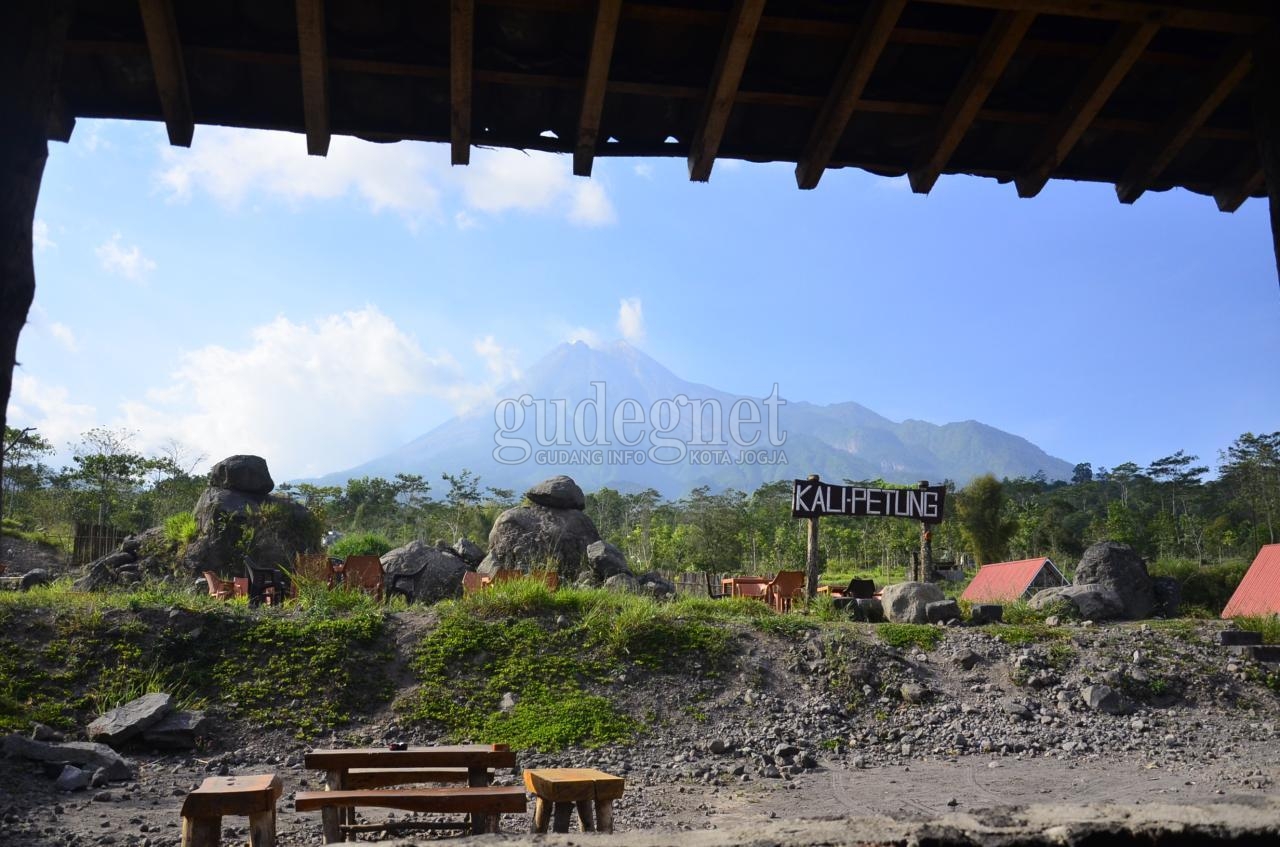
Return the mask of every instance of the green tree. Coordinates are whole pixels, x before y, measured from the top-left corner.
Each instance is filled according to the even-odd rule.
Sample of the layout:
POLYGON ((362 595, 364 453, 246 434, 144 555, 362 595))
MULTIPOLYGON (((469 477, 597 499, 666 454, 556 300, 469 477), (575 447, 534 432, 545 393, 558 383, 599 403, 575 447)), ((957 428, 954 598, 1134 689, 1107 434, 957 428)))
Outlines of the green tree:
POLYGON ((1009 542, 1018 528, 1017 520, 1006 514, 1007 497, 1001 483, 990 473, 972 481, 957 497, 957 516, 979 564, 1003 561, 1007 556, 1009 542))
POLYGON ((34 427, 18 429, 6 425, 0 445, 0 520, 4 515, 5 500, 13 498, 18 492, 36 489, 40 487, 48 471, 39 460, 40 456, 50 455, 53 451, 52 445, 39 434, 34 427))

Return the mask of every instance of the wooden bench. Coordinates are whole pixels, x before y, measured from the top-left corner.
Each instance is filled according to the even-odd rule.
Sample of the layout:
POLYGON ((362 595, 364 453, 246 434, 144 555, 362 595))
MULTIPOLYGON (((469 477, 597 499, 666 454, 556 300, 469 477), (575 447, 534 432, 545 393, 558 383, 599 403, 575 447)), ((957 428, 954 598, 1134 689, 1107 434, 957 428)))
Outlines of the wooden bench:
POLYGON ((536 833, 545 833, 551 818, 554 813, 553 832, 568 833, 573 808, 577 807, 583 832, 597 831, 609 833, 613 831, 613 800, 623 797, 625 779, 595 769, 583 768, 528 769, 524 773, 525 786, 536 798, 532 830, 536 833))
MULTIPOLYGON (((361 807, 376 807, 426 813, 455 813, 472 815, 471 834, 499 831, 500 815, 504 813, 524 813, 526 809, 526 794, 521 786, 470 786, 464 787, 313 791, 296 793, 294 806, 298 812, 361 807)), ((365 828, 349 823, 342 828, 349 832, 365 828)), ((372 824, 366 828, 387 829, 385 824, 372 824)))
POLYGON ((216 847, 220 844, 221 820, 224 815, 246 815, 249 821, 250 847, 275 847, 276 803, 282 792, 281 780, 275 774, 207 777, 198 788, 188 794, 182 806, 182 847, 216 847))
POLYGON ((326 843, 340 841, 346 835, 364 831, 407 828, 466 829, 476 833, 498 830, 499 814, 526 810, 523 789, 499 789, 486 795, 496 768, 515 768, 517 756, 504 745, 460 745, 392 749, 388 747, 317 750, 304 754, 305 766, 326 771, 325 792, 308 792, 298 795, 297 810, 321 810, 326 843), (354 811, 361 806, 465 814, 470 815, 470 824, 400 822, 393 826, 374 823, 357 824, 354 811), (387 790, 390 786, 411 785, 419 783, 462 783, 466 788, 423 788, 387 790))

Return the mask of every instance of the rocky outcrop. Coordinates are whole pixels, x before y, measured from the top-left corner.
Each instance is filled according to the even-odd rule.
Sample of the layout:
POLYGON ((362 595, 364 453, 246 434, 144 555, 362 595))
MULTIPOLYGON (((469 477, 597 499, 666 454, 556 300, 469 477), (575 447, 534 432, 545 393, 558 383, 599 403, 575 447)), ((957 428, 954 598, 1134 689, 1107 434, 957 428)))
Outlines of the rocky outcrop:
POLYGON ((927 604, 946 600, 942 591, 935 584, 922 582, 905 582, 885 587, 882 592, 881 603, 886 619, 892 622, 903 623, 928 623, 927 604))
POLYGON ((1075 571, 1073 585, 1099 585, 1112 591, 1120 598, 1122 605, 1122 616, 1131 619, 1141 619, 1149 616, 1156 605, 1152 581, 1142 558, 1128 545, 1110 541, 1094 544, 1085 551, 1075 571))
POLYGON ((471 568, 475 568, 483 561, 485 553, 480 547, 469 539, 465 538, 458 538, 452 547, 453 552, 467 564, 471 568))
POLYGON ((3 748, 5 754, 11 757, 54 763, 65 763, 105 770, 106 778, 113 781, 120 781, 134 778, 135 770, 133 763, 121 756, 107 745, 91 742, 48 743, 15 734, 4 737, 3 748))
POLYGON ((524 571, 554 569, 563 581, 574 580, 588 565, 587 551, 590 545, 600 540, 599 533, 591 520, 582 510, 581 489, 567 477, 555 477, 531 488, 527 495, 533 503, 504 511, 496 520, 489 536, 489 552, 478 570, 487 574, 500 569, 516 569, 524 571), (577 503, 577 506, 550 506, 545 503, 577 503))
POLYGON ((225 575, 244 574, 246 557, 259 567, 290 567, 297 553, 318 550, 320 526, 306 507, 287 498, 270 495, 273 485, 265 460, 258 456, 236 455, 218 462, 210 473, 209 486, 200 496, 193 510, 199 534, 187 547, 183 560, 193 576, 209 570, 225 575))
POLYGON ((127 537, 118 549, 101 557, 85 566, 84 573, 75 583, 74 588, 79 591, 97 591, 112 586, 137 583, 147 577, 164 577, 171 573, 177 547, 166 539, 163 527, 154 527, 136 535, 127 537))
POLYGON ((1102 585, 1072 585, 1041 590, 1030 598, 1029 605, 1034 610, 1043 611, 1060 602, 1070 603, 1074 610, 1074 615, 1082 619, 1098 621, 1115 619, 1124 616, 1124 605, 1119 595, 1114 591, 1102 585))
POLYGON ((113 747, 117 747, 160 722, 172 710, 172 697, 165 693, 151 693, 124 704, 101 715, 90 724, 87 733, 91 741, 103 743, 113 747))
POLYGON ((444 549, 416 540, 390 551, 381 557, 387 593, 399 593, 412 602, 431 603, 460 595, 463 575, 468 569, 467 562, 448 547, 444 549))
POLYGON ((623 573, 631 573, 625 555, 620 549, 613 545, 601 540, 591 543, 588 547, 586 553, 592 572, 596 579, 602 582, 615 575, 623 573))

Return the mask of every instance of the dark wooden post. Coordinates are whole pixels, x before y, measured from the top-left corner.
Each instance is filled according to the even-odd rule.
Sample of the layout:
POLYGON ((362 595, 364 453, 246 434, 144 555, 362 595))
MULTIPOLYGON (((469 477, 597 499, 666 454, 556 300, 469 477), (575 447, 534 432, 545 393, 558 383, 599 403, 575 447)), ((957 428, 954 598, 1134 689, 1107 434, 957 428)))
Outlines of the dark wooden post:
MULTIPOLYGON (((809 517, 806 557, 807 585, 807 597, 811 600, 815 598, 817 594, 819 571, 819 516, 809 517)), ((820 482, 819 475, 813 474, 808 477, 808 481, 814 483, 820 482)))
MULTIPOLYGON (((932 582, 935 576, 934 572, 931 542, 931 531, 929 523, 921 522, 921 540, 918 581, 927 582, 932 582)), ((923 480, 918 483, 918 487, 922 490, 930 488, 928 480, 923 480)))
POLYGON ((1271 228, 1277 265, 1277 273, 1280 278, 1280 12, 1269 29, 1258 38, 1254 50, 1253 92, 1255 128, 1260 159, 1269 196, 1271 228))
MULTIPOLYGON (((5 429, 19 334, 26 321, 35 290, 32 233, 36 203, 47 153, 47 134, 59 78, 66 33, 71 13, 71 0, 8 0, 0 5, 0 435, 5 429)), ((0 487, 4 482, 0 467, 0 487)))

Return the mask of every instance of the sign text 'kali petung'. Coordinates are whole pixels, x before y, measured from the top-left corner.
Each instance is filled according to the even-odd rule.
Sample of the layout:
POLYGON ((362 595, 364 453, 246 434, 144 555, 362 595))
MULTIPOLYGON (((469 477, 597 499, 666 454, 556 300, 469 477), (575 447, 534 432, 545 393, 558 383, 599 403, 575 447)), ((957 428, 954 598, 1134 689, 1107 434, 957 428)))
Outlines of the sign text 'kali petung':
POLYGON ((901 517, 932 524, 941 523, 946 491, 945 486, 908 489, 882 489, 836 485, 812 481, 794 480, 792 513, 795 518, 832 516, 877 517, 901 517))

